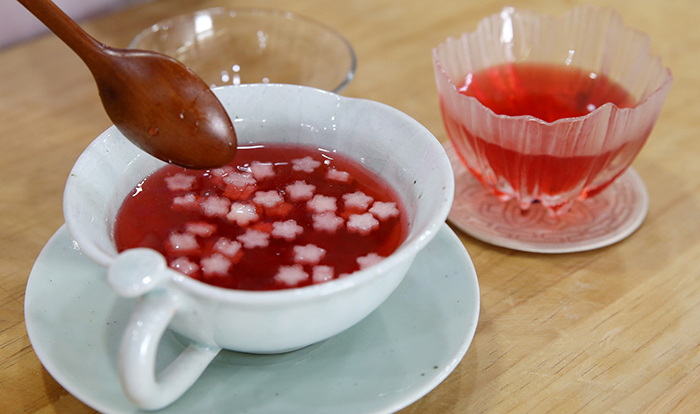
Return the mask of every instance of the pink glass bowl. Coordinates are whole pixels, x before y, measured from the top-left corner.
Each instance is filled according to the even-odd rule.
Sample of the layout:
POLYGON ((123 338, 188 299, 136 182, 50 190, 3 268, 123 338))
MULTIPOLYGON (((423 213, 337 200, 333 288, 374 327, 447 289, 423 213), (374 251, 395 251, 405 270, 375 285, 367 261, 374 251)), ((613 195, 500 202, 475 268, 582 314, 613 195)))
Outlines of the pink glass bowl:
POLYGON ((661 65, 661 58, 649 55, 649 36, 625 26, 620 16, 613 9, 584 6, 572 10, 558 18, 506 7, 501 13, 490 16, 479 23, 475 32, 465 33, 459 38, 449 38, 432 51, 437 87, 446 130, 460 159, 475 176, 502 201, 515 199, 522 209, 528 209, 533 202, 539 201, 554 215, 564 214, 574 202, 597 194, 608 186, 628 168, 646 141, 658 117, 672 83, 671 71, 661 65), (579 68, 594 77, 603 75, 625 89, 633 99, 632 107, 622 108, 606 102, 585 115, 559 119, 548 122, 530 115, 509 116, 496 114, 476 98, 460 93, 458 89, 470 75, 485 69, 513 63, 557 65, 579 68))

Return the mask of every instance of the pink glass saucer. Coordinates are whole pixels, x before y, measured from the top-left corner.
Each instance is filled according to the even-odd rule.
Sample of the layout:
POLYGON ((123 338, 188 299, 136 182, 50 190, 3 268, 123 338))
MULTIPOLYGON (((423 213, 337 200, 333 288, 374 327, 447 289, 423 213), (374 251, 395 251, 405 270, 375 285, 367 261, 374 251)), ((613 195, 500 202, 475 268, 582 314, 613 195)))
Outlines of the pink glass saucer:
POLYGON ((637 173, 630 168, 603 192, 582 202, 578 202, 562 217, 551 217, 543 206, 534 203, 528 211, 522 212, 515 201, 501 202, 486 189, 461 163, 450 142, 443 145, 453 166, 455 177, 455 199, 447 221, 470 236, 490 244, 515 250, 538 253, 568 253, 592 250, 613 244, 631 235, 642 223, 648 211, 649 195, 643 182, 637 173))

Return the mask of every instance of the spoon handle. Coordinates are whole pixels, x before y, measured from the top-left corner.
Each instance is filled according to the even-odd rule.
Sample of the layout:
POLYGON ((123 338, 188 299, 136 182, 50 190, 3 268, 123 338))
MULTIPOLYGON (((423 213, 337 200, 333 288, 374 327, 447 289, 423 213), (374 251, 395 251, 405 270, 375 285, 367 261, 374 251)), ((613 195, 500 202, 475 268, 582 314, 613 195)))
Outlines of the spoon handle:
POLYGON ((103 54, 107 46, 99 42, 86 33, 81 27, 50 0, 17 0, 22 5, 36 17, 79 56, 89 66, 89 62, 99 55, 103 54))

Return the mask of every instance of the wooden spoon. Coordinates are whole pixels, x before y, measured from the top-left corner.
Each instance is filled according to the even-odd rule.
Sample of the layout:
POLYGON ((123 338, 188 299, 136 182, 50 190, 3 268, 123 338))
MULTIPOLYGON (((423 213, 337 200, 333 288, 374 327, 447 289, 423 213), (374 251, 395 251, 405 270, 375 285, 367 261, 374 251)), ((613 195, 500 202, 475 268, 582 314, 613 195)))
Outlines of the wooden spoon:
POLYGON ((188 68, 176 60, 158 53, 136 50, 115 49, 98 42, 84 31, 50 0, 17 0, 40 20, 81 58, 91 71, 96 83, 106 112, 120 132, 141 149, 162 160, 182 167, 200 169, 218 167, 227 164, 234 158, 237 147, 236 135, 231 121, 222 105, 204 81, 188 68))

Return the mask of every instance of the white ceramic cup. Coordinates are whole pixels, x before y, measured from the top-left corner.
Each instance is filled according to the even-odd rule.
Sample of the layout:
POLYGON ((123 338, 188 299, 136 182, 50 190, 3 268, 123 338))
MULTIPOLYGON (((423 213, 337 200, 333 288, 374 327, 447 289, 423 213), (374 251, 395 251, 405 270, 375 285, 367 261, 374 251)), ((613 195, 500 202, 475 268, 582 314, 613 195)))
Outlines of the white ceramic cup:
POLYGON ((396 109, 372 101, 349 98, 307 87, 288 85, 255 84, 217 88, 215 92, 234 121, 240 145, 258 142, 296 143, 333 149, 360 162, 387 181, 403 199, 409 219, 409 236, 394 253, 377 264, 343 278, 312 286, 278 291, 240 291, 207 285, 168 268, 162 255, 150 249, 132 249, 118 254, 112 236, 115 216, 123 200, 140 181, 164 164, 133 146, 113 126, 102 134, 84 151, 71 171, 64 193, 64 215, 70 233, 86 256, 108 268, 108 282, 117 295, 141 298, 124 333, 120 351, 120 378, 127 397, 141 409, 159 409, 176 400, 191 386, 221 349, 264 354, 290 351, 324 340, 353 326, 382 304, 402 280, 418 252, 429 243, 447 217, 453 199, 454 181, 449 160, 437 139, 419 123, 396 109), (191 340, 191 345, 169 366, 160 373, 155 373, 155 359, 159 340, 167 328, 191 340))

